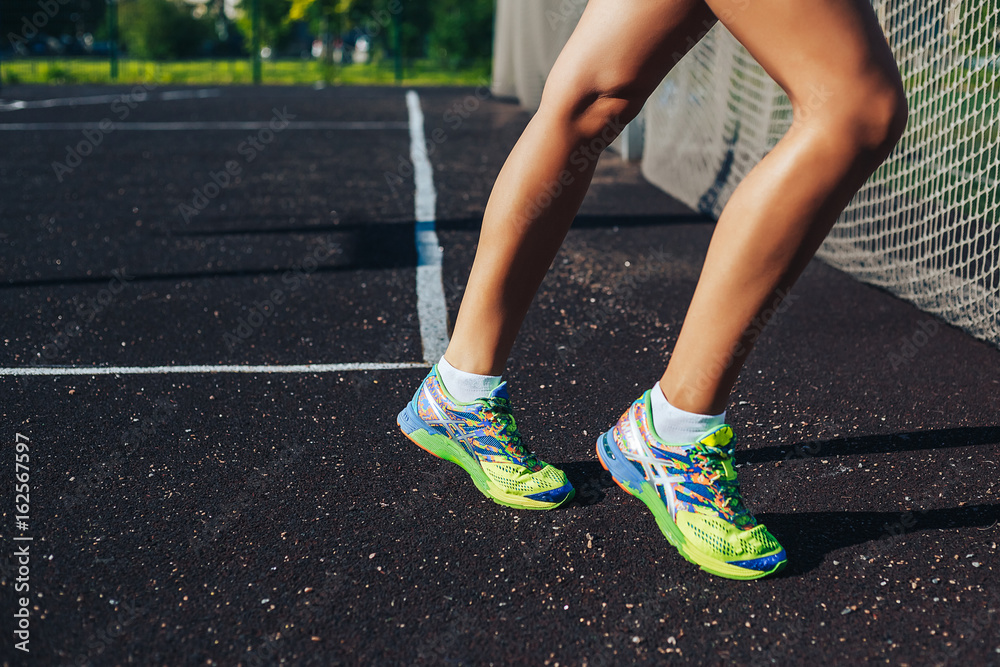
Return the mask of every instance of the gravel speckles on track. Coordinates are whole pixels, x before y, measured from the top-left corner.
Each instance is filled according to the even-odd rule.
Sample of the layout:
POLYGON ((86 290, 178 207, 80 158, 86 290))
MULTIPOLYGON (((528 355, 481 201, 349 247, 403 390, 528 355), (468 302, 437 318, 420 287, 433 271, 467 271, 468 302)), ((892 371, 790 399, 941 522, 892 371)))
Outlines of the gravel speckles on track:
MULTIPOLYGON (((676 338, 714 226, 642 181, 637 168, 609 156, 530 313, 508 369, 518 424, 542 458, 565 468, 579 494, 565 509, 543 514, 510 510, 486 500, 457 467, 429 456, 400 435, 394 419, 424 374, 419 370, 283 375, 0 377, 0 439, 26 433, 32 442, 32 659, 39 664, 616 664, 664 662, 762 664, 1000 664, 998 465, 1000 461, 1000 352, 943 324, 905 364, 893 357, 930 316, 816 261, 807 268, 790 305, 765 332, 734 393, 728 416, 740 439, 740 477, 750 506, 787 547, 791 565, 778 577, 756 582, 723 581, 691 567, 668 546, 645 507, 612 484, 594 457, 594 440, 639 393, 656 382, 676 338)), ((82 167, 59 184, 49 165, 65 153, 66 133, 4 133, 0 260, 3 367, 24 366, 47 349, 46 364, 116 365, 415 361, 421 352, 415 302, 412 189, 388 185, 409 151, 406 131, 282 133, 246 174, 187 224, 176 209, 236 149, 240 133, 125 133, 109 135, 82 167), (84 310, 123 265, 134 279, 88 320, 84 310), (285 280, 317 247, 336 246, 294 289, 285 280), (255 326, 249 318, 277 289, 286 297, 255 326), (240 343, 226 344, 242 318, 252 329, 240 343)), ((421 89, 427 136, 440 126, 447 135, 433 153, 446 300, 454 318, 478 239, 478 224, 495 175, 529 117, 511 104, 486 99, 456 128, 444 115, 476 91, 421 89)), ((305 120, 407 120, 402 89, 226 89, 215 99, 142 103, 133 120, 262 120, 284 105, 305 120)), ((108 110, 92 106, 3 113, 0 122, 99 120, 108 110)), ((63 94, 62 89, 9 87, 5 97, 63 94)), ((0 585, 10 593, 13 571, 5 564, 0 585)), ((12 501, 9 489, 1 514, 9 526, 12 501)), ((76 88, 64 94, 106 93, 106 89, 76 88)))

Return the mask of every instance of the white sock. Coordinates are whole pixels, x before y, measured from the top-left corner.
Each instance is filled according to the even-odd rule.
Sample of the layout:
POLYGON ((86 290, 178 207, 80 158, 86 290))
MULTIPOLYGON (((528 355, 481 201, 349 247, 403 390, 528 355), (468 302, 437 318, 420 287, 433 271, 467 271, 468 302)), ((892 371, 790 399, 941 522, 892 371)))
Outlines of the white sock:
POLYGON ((658 382, 651 390, 651 407, 654 431, 661 440, 669 444, 688 444, 696 442, 707 432, 725 423, 725 411, 718 415, 704 415, 687 412, 670 404, 666 398, 658 382))
POLYGON ((502 376, 491 376, 479 375, 462 371, 454 367, 442 356, 438 363, 438 376, 450 395, 462 403, 469 403, 478 399, 488 397, 502 382, 502 376))

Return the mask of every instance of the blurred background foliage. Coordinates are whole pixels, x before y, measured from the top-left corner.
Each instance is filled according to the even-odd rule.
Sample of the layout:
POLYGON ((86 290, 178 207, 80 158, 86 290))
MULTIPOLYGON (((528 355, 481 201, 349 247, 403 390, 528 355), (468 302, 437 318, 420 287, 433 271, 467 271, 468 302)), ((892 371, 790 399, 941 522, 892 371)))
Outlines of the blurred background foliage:
POLYGON ((340 66, 387 63, 399 56, 409 66, 447 68, 487 67, 491 56, 495 0, 113 0, 114 6, 103 0, 1 0, 0 5, 0 56, 9 69, 12 62, 30 58, 107 57, 112 53, 121 58, 154 61, 189 60, 199 58, 246 58, 251 55, 254 2, 259 13, 259 42, 264 60, 299 59, 340 66))

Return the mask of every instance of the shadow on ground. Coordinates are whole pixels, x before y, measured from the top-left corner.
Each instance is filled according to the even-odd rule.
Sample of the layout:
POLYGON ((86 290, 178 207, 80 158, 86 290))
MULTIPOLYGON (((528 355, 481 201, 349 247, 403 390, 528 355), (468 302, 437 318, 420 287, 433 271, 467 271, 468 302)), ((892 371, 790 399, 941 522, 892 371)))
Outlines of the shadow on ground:
MULTIPOLYGON (((828 554, 847 547, 875 542, 874 551, 879 552, 900 535, 937 530, 991 526, 1000 521, 1000 505, 980 505, 904 512, 894 511, 847 512, 763 513, 757 517, 784 545, 789 555, 789 564, 782 576, 797 576, 807 573, 820 565, 828 554)), ((802 443, 787 447, 776 446, 744 451, 740 455, 744 462, 756 464, 820 456, 848 456, 994 444, 1000 442, 1000 427, 944 429, 877 436, 868 436, 802 443)), ((582 507, 602 503, 614 482, 610 474, 596 461, 575 461, 561 465, 577 492, 573 504, 582 507)))
POLYGON ((1000 521, 1000 505, 987 504, 907 512, 810 512, 794 514, 764 513, 756 517, 778 538, 788 552, 789 562, 782 576, 795 576, 805 574, 819 566, 829 553, 851 546, 873 543, 865 547, 871 557, 878 555, 900 536, 930 531, 976 527, 988 527, 1000 521))
POLYGON ((875 435, 799 443, 789 446, 774 446, 751 449, 740 452, 737 458, 745 465, 819 456, 848 456, 905 451, 934 450, 948 448, 1000 444, 1000 427, 974 427, 931 430, 885 435, 875 435))

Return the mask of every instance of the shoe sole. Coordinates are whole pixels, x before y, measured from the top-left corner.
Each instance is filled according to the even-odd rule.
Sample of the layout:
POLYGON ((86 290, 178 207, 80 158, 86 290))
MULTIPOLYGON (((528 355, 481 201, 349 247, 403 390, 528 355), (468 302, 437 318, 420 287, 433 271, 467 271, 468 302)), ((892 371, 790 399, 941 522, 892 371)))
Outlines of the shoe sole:
POLYGON ((409 403, 398 415, 397 423, 404 435, 420 448, 437 457, 458 465, 468 473, 477 488, 486 496, 498 504, 517 509, 546 510, 554 509, 568 503, 575 496, 575 489, 571 489, 568 494, 557 502, 546 502, 518 496, 508 493, 498 486, 486 475, 478 461, 459 444, 447 437, 435 432, 417 415, 409 403))
POLYGON ((608 433, 604 433, 597 441, 596 446, 597 455, 602 467, 610 473, 614 482, 626 493, 641 500, 652 513, 659 528, 670 544, 675 547, 683 558, 708 573, 728 579, 743 580, 755 580, 774 574, 784 568, 788 561, 782 561, 769 570, 754 570, 739 567, 717 559, 701 551, 688 541, 674 521, 656 489, 622 456, 621 462, 615 458, 613 452, 620 452, 617 446, 608 442, 608 433))

